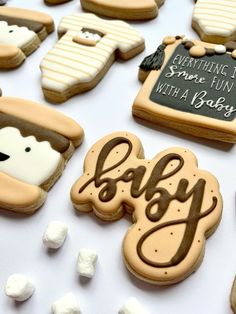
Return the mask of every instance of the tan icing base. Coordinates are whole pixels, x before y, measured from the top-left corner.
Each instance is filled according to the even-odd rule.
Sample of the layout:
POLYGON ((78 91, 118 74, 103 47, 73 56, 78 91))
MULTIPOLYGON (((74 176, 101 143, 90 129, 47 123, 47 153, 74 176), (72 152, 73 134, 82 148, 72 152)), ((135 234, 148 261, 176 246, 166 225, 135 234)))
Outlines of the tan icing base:
MULTIPOLYGON (((84 174, 73 186, 71 192, 71 199, 76 209, 87 212, 92 210, 101 219, 110 221, 121 218, 125 211, 132 215, 134 224, 129 229, 123 241, 123 249, 125 264, 132 273, 143 280, 160 285, 172 284, 181 281, 195 271, 200 264, 204 255, 205 239, 214 232, 221 219, 222 201, 217 180, 210 173, 198 169, 196 157, 189 151, 181 148, 172 148, 160 153, 152 160, 142 160, 142 146, 136 136, 126 132, 119 132, 107 136, 95 144, 86 155, 84 166, 84 174), (176 199, 172 200, 163 216, 158 220, 154 222, 147 218, 145 210, 148 203, 145 197, 145 192, 136 198, 132 197, 129 191, 134 181, 127 183, 122 180, 117 182, 115 196, 105 203, 98 197, 102 187, 98 185, 97 189, 92 181, 80 194, 79 191, 94 175, 98 158, 105 144, 117 137, 127 138, 132 144, 132 150, 128 158, 120 164, 100 177, 114 179, 125 173, 129 169, 136 169, 141 166, 145 166, 146 171, 139 188, 144 187, 155 166, 163 157, 174 153, 182 156, 184 163, 181 169, 173 175, 162 180, 158 183, 157 187, 165 189, 170 195, 174 195, 181 179, 188 180, 189 184, 188 191, 202 179, 206 182, 200 213, 205 213, 212 204, 213 196, 218 198, 217 204, 211 212, 198 221, 196 231, 191 245, 185 258, 175 266, 155 267, 143 261, 138 254, 137 246, 142 236, 154 227, 165 223, 187 218, 192 202, 192 196, 182 203, 176 199)), ((182 241, 187 223, 176 223, 164 228, 148 237, 142 248, 144 255, 150 259, 163 263, 168 262, 176 253, 182 241)), ((102 169, 108 169, 118 163, 127 154, 127 144, 120 144, 111 151, 106 160, 102 169)), ((171 172, 172 167, 178 167, 174 160, 165 170, 164 174, 171 172)))
POLYGON ((118 18, 122 19, 133 20, 142 20, 151 19, 157 16, 158 12, 158 8, 164 3, 164 0, 140 0, 134 1, 118 0, 120 1, 114 0, 81 0, 81 4, 83 9, 101 15, 118 18))

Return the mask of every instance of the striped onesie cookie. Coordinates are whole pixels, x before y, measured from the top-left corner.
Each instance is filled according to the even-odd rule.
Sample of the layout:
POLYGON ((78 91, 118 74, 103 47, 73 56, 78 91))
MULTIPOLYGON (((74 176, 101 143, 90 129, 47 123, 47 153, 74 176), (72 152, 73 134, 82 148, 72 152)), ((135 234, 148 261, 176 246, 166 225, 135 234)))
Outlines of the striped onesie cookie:
POLYGON ((62 102, 74 95, 91 89, 98 84, 117 57, 126 60, 131 58, 141 52, 144 48, 144 40, 140 34, 132 27, 128 24, 122 21, 109 21, 98 18, 95 14, 75 14, 62 18, 58 31, 60 39, 44 58, 41 63, 42 79, 42 86, 45 97, 49 100, 55 102, 62 102))
POLYGON ((198 0, 196 3, 192 19, 192 25, 199 35, 203 41, 206 41, 216 43, 224 43, 228 41, 236 39, 236 0, 198 0))

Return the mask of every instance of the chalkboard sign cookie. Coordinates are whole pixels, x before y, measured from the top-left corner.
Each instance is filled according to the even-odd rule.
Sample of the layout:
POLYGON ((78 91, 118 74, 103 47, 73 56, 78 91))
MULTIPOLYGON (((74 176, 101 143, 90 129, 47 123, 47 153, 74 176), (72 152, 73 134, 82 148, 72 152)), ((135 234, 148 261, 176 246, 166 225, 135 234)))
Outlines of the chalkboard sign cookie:
POLYGON ((31 214, 45 202, 47 192, 55 183, 61 175, 69 159, 72 155, 76 147, 79 146, 83 139, 83 130, 75 121, 56 111, 50 108, 27 100, 5 97, 1 97, 0 100, 0 202, 0 208, 17 212, 31 214))
POLYGON ((130 20, 144 20, 151 19, 157 16, 160 7, 164 2, 166 0, 137 0, 133 1, 121 0, 81 0, 81 5, 84 10, 92 12, 101 15, 110 17, 115 18, 130 20))
POLYGON ((140 53, 145 47, 144 39, 137 30, 122 20, 104 20, 91 13, 84 13, 82 14, 73 14, 62 18, 58 28, 59 40, 47 54, 41 62, 42 80, 42 86, 45 97, 50 101, 59 103, 65 101, 74 95, 90 90, 98 84, 116 59, 128 60, 140 53))
POLYGON ((232 46, 228 45, 216 45, 195 40, 194 41, 178 36, 174 37, 168 36, 152 55, 145 58, 140 66, 139 75, 139 79, 145 82, 134 102, 132 111, 134 116, 187 133, 197 136, 227 142, 236 143, 236 91, 235 87, 236 81, 236 49, 232 50, 232 46))
POLYGON ((224 43, 230 40, 236 40, 236 1, 228 0, 197 0, 195 6, 193 13, 192 20, 192 26, 200 36, 201 40, 214 43, 224 43))
POLYGON ((109 135, 98 141, 87 153, 84 164, 84 173, 73 186, 71 192, 71 199, 76 209, 85 212, 93 211, 102 220, 111 221, 119 219, 126 213, 132 215, 133 225, 128 229, 123 242, 123 253, 125 263, 130 271, 139 278, 151 283, 162 285, 169 285, 183 280, 198 268, 203 258, 206 238, 213 233, 221 219, 222 201, 217 180, 209 172, 198 169, 196 157, 190 151, 183 148, 170 148, 160 153, 154 158, 149 160, 145 159, 141 142, 135 135, 127 132, 118 132, 109 135))
POLYGON ((9 7, 0 7, 0 69, 8 69, 17 67, 22 64, 26 57, 36 50, 40 45, 40 44, 54 29, 54 23, 51 17, 44 13, 19 8, 9 7))

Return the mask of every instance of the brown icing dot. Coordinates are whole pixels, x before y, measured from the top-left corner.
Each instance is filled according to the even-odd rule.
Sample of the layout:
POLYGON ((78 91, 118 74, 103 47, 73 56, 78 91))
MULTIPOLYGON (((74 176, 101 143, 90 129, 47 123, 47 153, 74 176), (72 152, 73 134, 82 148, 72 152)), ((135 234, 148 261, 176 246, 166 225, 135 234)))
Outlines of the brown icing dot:
POLYGON ((182 37, 177 35, 178 36, 175 36, 176 41, 177 40, 180 40, 182 37))
POLYGON ((202 241, 198 240, 198 244, 199 243, 202 241))
POLYGON ((156 248, 155 250, 156 254, 158 251, 156 248))
POLYGON ((182 210, 179 209, 176 211, 180 212, 182 210))
POLYGON ((211 48, 205 48, 206 52, 206 55, 211 56, 215 55, 215 50, 211 48))
POLYGON ((93 195, 93 193, 90 193, 90 195, 93 195))
POLYGON ((87 176, 89 176, 89 173, 87 173, 87 176))
POLYGON ((194 177, 196 177, 196 174, 193 174, 194 177))
POLYGON ((206 49, 204 47, 200 46, 196 46, 198 45, 194 46, 191 48, 190 48, 189 52, 190 56, 197 58, 198 58, 202 57, 206 55, 206 49))
POLYGON ((122 193, 124 193, 124 190, 122 190, 122 193))
POLYGON ((138 228, 138 231, 141 231, 141 228, 138 228))
POLYGON ((167 45, 174 44, 176 40, 177 39, 173 36, 166 36, 163 40, 163 42, 161 42, 165 45, 167 45))
POLYGON ((236 42, 234 41, 230 41, 225 44, 227 50, 230 51, 236 50, 236 42))
POLYGON ((172 184, 173 183, 169 183, 170 187, 172 184))
POLYGON ((194 45, 194 43, 190 41, 188 41, 184 43, 184 47, 187 49, 189 49, 193 47, 194 45))
POLYGON ((120 169, 116 170, 119 172, 120 172, 120 169))
POLYGON ((173 232, 171 232, 170 235, 173 235, 173 232))
POLYGON ((169 274, 167 273, 169 272, 165 272, 165 275, 169 274))
POLYGON ((233 50, 231 55, 233 59, 236 59, 236 49, 234 50, 233 50))
POLYGON ((211 194, 212 193, 215 191, 211 190, 211 194))

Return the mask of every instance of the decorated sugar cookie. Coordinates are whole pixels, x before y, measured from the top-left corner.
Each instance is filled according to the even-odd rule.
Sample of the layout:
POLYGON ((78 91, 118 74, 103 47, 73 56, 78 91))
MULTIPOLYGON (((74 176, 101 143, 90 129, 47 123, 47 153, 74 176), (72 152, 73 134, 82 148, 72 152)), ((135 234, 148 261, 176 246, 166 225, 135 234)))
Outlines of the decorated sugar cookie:
POLYGON ((42 78, 42 86, 45 97, 52 102, 63 102, 74 95, 91 89, 96 86, 103 77, 117 57, 126 60, 130 59, 139 53, 144 49, 144 39, 133 27, 122 21, 110 21, 101 19, 94 15, 89 14, 76 14, 64 17, 60 22, 58 31, 60 39, 44 58, 41 64, 42 78))
POLYGON ((198 169, 196 157, 189 151, 183 148, 170 148, 160 153, 154 158, 150 160, 144 159, 142 145, 137 137, 127 132, 119 132, 108 135, 92 146, 85 159, 84 166, 84 173, 74 185, 71 191, 71 198, 76 210, 87 212, 92 211, 103 220, 112 221, 121 218, 125 212, 132 214, 133 224, 126 233, 123 243, 123 253, 125 263, 130 271, 139 278, 149 282, 164 285, 172 284, 181 281, 197 269, 203 259, 206 238, 214 232, 221 218, 222 202, 217 180, 208 172, 198 169))
POLYGON ((224 43, 231 40, 236 40, 236 1, 232 0, 197 0, 195 6, 193 13, 192 22, 193 27, 200 36, 201 40, 209 42, 218 43, 224 43))
POLYGON ((144 84, 136 98, 132 109, 133 115, 145 120, 196 136, 227 142, 236 143, 236 124, 235 120, 236 116, 236 91, 235 87, 236 77, 236 50, 232 51, 230 47, 226 45, 216 45, 203 42, 196 40, 190 40, 186 38, 168 36, 152 55, 146 57, 140 65, 139 78, 144 84))
POLYGON ((163 4, 165 0, 137 0, 133 1, 121 0, 80 0, 82 8, 86 10, 97 14, 106 16, 116 18, 131 20, 144 20, 151 19, 157 16, 159 7, 163 4))
POLYGON ((45 2, 45 3, 54 5, 58 4, 62 4, 70 1, 72 0, 44 0, 45 2))
POLYGON ((20 65, 25 59, 29 55, 33 52, 39 47, 41 42, 54 30, 54 23, 51 17, 44 13, 17 8, 9 7, 0 7, 0 69, 14 68, 20 65))
POLYGON ((73 153, 74 149, 80 144, 83 138, 83 130, 76 122, 60 113, 45 106, 21 99, 2 97, 0 100, 0 183, 1 187, 0 194, 0 208, 23 213, 32 213, 42 205, 46 198, 47 192, 55 183, 61 175, 66 164, 73 153))

